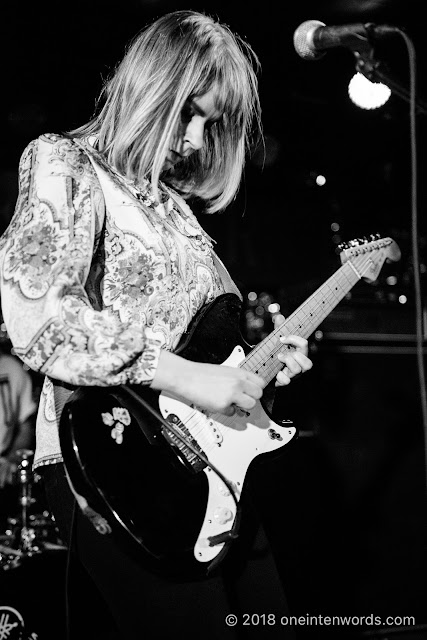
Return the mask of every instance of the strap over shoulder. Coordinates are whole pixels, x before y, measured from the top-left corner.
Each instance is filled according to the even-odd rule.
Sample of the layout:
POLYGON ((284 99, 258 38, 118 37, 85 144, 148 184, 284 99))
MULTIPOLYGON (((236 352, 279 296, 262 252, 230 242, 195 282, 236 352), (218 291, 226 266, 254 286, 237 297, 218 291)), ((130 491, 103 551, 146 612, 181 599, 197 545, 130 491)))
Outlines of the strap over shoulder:
POLYGON ((237 286, 232 279, 228 271, 223 263, 216 253, 212 249, 212 254, 214 262, 219 274, 226 293, 233 293, 238 296, 240 300, 243 300, 243 296, 237 286))

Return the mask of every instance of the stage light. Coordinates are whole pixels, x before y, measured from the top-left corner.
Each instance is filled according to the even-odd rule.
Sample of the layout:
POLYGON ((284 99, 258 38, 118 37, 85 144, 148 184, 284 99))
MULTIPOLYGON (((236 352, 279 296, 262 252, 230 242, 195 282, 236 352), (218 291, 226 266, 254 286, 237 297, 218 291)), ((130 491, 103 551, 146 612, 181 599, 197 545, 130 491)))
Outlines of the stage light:
POLYGON ((361 73, 360 72, 356 72, 349 82, 348 91, 350 98, 355 105, 363 109, 370 110, 382 107, 388 100, 390 98, 391 92, 390 88, 386 85, 380 82, 372 82, 361 73))
POLYGON ((280 304, 276 303, 272 303, 268 306, 268 310, 271 314, 275 314, 279 313, 280 309, 280 304))

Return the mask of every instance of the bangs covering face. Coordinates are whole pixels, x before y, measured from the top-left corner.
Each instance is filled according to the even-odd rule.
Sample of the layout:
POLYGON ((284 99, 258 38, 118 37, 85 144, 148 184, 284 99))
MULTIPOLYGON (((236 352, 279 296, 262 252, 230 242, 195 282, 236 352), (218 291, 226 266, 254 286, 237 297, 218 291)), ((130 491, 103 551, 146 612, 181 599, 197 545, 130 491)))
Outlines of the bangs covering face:
MULTIPOLYGON (((257 78, 254 70, 248 63, 240 47, 216 47, 216 55, 210 55, 201 65, 194 62, 190 73, 187 98, 200 98, 212 90, 214 97, 214 105, 219 117, 205 127, 205 137, 203 147, 173 167, 168 176, 184 194, 188 184, 194 194, 213 203, 211 210, 223 208, 223 203, 232 199, 229 194, 237 192, 245 157, 245 149, 249 150, 258 144, 261 131, 259 103, 257 97, 257 78)), ((255 57, 254 66, 258 63, 255 57)))
POLYGON ((245 111, 242 109, 243 101, 243 95, 237 91, 233 85, 229 85, 228 82, 223 82, 215 86, 215 105, 218 112, 222 114, 222 119, 224 123, 227 122, 240 129, 242 125, 242 115, 245 111))
POLYGON ((209 90, 213 89, 215 97, 215 107, 219 113, 223 116, 222 120, 227 122, 240 129, 245 123, 251 119, 254 114, 255 109, 252 101, 253 91, 253 87, 249 86, 251 79, 241 73, 243 71, 233 64, 234 60, 223 60, 223 64, 218 64, 205 76, 205 80, 201 86, 194 91, 194 96, 199 97, 207 93, 209 90))

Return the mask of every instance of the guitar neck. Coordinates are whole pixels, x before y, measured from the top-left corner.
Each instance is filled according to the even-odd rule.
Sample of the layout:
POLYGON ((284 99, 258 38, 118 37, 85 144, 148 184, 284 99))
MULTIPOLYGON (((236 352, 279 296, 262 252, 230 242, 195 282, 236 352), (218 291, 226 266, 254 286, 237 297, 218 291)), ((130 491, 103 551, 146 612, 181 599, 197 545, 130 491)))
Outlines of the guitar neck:
POLYGON ((346 262, 298 308, 292 313, 280 327, 276 328, 250 352, 240 366, 245 369, 255 372, 269 382, 276 376, 283 366, 276 356, 279 351, 283 349, 283 345, 280 341, 280 336, 293 334, 307 339, 361 278, 359 274, 350 262, 346 262))

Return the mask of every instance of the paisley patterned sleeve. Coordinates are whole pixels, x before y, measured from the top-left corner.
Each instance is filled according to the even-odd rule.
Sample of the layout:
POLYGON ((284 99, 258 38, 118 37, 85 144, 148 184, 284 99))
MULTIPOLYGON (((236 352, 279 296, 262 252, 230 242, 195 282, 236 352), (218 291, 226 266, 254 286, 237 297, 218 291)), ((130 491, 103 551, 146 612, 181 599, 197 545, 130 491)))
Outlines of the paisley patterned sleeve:
POLYGON ((126 383, 143 384, 151 382, 155 372, 160 351, 160 343, 146 336, 143 326, 122 322, 107 310, 97 311, 91 306, 84 286, 90 267, 96 240, 102 229, 104 201, 97 177, 86 154, 71 140, 47 134, 30 143, 22 155, 19 168, 19 195, 14 215, 0 243, 1 293, 3 317, 16 355, 33 370, 70 384, 106 386, 126 383))

